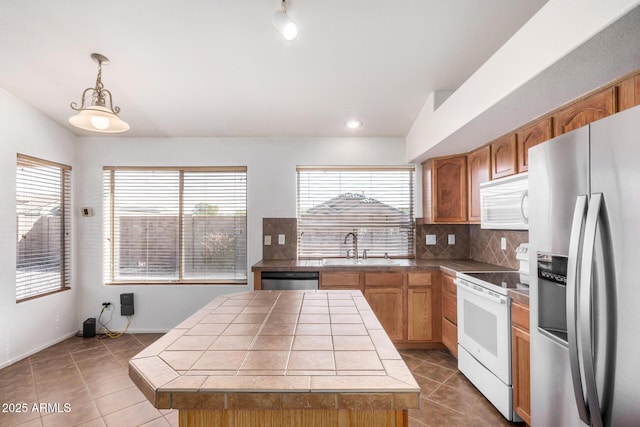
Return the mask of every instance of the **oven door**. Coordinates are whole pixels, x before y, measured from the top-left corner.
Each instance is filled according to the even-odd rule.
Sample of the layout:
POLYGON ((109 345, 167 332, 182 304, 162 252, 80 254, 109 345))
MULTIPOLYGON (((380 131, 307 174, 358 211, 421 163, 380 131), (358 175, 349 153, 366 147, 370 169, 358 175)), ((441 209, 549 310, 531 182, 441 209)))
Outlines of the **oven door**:
POLYGON ((501 380, 505 385, 512 385, 511 381, 510 314, 510 298, 498 294, 483 287, 471 283, 458 277, 455 282, 457 286, 458 342, 466 351, 501 380))

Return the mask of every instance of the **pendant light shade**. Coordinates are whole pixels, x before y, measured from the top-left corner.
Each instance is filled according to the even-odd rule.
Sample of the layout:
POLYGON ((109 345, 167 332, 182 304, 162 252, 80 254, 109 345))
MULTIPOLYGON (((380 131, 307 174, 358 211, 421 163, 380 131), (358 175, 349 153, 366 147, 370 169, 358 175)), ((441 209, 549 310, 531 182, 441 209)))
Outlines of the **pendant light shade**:
POLYGON ((79 112, 69 118, 69 123, 78 128, 90 131, 104 133, 119 133, 129 130, 129 125, 118 117, 121 108, 113 106, 111 92, 105 89, 101 80, 102 68, 102 64, 108 64, 109 60, 101 54, 93 53, 90 57, 99 64, 99 69, 95 87, 86 89, 83 93, 80 107, 74 102, 71 103, 71 108, 79 112))
POLYGON ((293 40, 297 37, 298 33, 298 28, 297 24, 293 22, 286 12, 286 4, 285 0, 282 0, 282 10, 276 11, 273 16, 272 22, 274 27, 280 32, 284 39, 289 41, 293 40))

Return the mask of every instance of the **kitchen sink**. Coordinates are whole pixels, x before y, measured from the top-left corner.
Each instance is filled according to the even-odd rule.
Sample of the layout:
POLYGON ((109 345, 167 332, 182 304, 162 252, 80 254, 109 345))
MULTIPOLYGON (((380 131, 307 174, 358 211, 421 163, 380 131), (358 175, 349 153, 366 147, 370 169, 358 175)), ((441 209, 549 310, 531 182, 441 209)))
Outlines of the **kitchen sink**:
POLYGON ((331 258, 322 260, 322 265, 327 266, 335 266, 346 267, 351 266, 355 267, 376 266, 392 266, 399 265, 396 261, 391 259, 377 258, 360 259, 356 260, 352 258, 348 259, 344 258, 331 258))

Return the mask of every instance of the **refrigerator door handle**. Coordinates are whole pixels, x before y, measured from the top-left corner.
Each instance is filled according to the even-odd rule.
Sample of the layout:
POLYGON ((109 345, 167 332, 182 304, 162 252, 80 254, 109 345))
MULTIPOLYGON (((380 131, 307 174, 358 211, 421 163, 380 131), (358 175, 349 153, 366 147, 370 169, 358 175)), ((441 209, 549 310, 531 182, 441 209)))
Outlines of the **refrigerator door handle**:
POLYGON ((595 377, 595 364, 593 352, 592 309, 592 303, 591 298, 593 282, 593 271, 592 267, 594 256, 596 233, 599 222, 603 196, 600 192, 591 196, 586 220, 580 278, 579 312, 582 359, 584 363, 584 375, 590 419, 590 427, 602 427, 603 425, 595 377))
POLYGON ((584 389, 580 378, 584 377, 580 364, 578 342, 577 337, 579 332, 577 322, 577 304, 579 288, 578 266, 581 255, 580 249, 587 208, 587 195, 581 195, 576 198, 571 230, 567 267, 566 305, 567 321, 567 329, 571 375, 574 394, 579 416, 584 423, 589 424, 589 417, 584 389))

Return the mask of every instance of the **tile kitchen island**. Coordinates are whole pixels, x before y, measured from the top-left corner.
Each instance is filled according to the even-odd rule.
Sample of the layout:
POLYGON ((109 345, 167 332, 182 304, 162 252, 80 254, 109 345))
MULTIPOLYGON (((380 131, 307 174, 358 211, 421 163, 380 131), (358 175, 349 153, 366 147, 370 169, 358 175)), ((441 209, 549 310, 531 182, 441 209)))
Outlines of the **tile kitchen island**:
POLYGON ((179 409, 179 426, 249 426, 260 425, 283 426, 408 426, 407 410, 419 407, 420 388, 380 324, 360 291, 254 291, 220 296, 131 359, 129 366, 130 377, 154 406, 160 409, 179 409))

